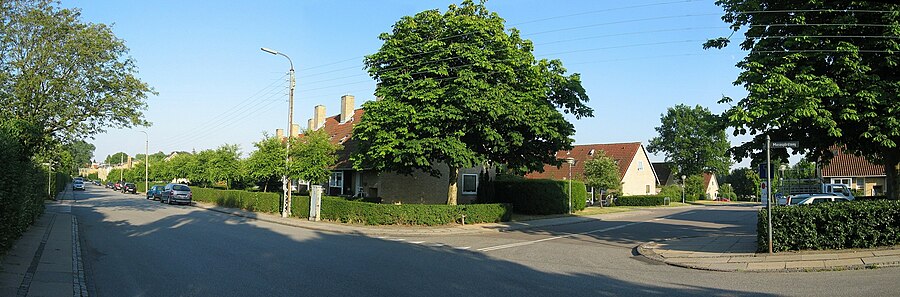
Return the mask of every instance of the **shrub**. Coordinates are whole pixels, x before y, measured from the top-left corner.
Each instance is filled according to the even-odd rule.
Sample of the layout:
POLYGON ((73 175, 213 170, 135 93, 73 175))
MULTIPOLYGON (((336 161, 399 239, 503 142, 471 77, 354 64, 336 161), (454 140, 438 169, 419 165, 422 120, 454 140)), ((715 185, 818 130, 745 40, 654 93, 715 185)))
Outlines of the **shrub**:
MULTIPOLYGON (((806 206, 772 207, 773 237, 773 250, 778 251, 811 249, 815 250, 826 249, 867 248, 900 244, 900 201, 862 201, 853 203, 830 203, 806 206)), ((763 251, 768 250, 767 231, 767 218, 766 209, 761 209, 758 216, 758 250, 763 251)))
MULTIPOLYGON (((48 197, 48 172, 43 170, 47 167, 32 161, 28 149, 23 143, 23 136, 26 132, 24 126, 19 123, 2 119, 0 123, 0 255, 4 254, 21 235, 44 211, 44 199, 48 197)), ((62 179, 62 183, 56 182, 56 189, 65 187, 66 175, 57 174, 57 180, 62 179)))
MULTIPOLYGON (((479 223, 509 221, 511 214, 511 206, 507 204, 478 204, 456 205, 404 204, 400 205, 388 204, 380 204, 346 200, 342 198, 326 196, 322 200, 321 213, 322 219, 347 223, 362 223, 368 225, 426 225, 430 226, 450 224, 460 222, 464 214, 466 223, 479 223)), ((309 196, 299 196, 292 204, 292 216, 303 218, 308 217, 309 209, 309 196)))
POLYGON ((645 196, 626 196, 620 197, 615 201, 616 206, 650 206, 667 205, 665 200, 666 196, 656 195, 649 195, 645 196))
POLYGON ((212 203, 225 207, 238 208, 250 211, 254 211, 272 213, 280 213, 281 199, 281 195, 277 193, 253 192, 238 190, 223 190, 195 187, 191 187, 193 196, 193 200, 212 203))
MULTIPOLYGON (((495 187, 495 197, 498 203, 511 203, 515 212, 525 214, 535 214, 542 215, 567 213, 569 205, 568 198, 568 181, 540 179, 506 179, 502 180, 498 178, 494 183, 495 187)), ((587 196, 586 186, 581 181, 572 181, 572 210, 584 210, 587 196)))

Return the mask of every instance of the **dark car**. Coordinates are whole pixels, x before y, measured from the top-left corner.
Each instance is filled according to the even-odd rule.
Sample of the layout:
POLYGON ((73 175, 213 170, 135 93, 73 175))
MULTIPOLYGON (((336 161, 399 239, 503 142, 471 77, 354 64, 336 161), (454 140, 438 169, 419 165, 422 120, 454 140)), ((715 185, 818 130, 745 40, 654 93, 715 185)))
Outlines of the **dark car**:
POLYGON ((136 185, 133 183, 124 183, 121 189, 122 193, 129 193, 136 194, 136 185))
POLYGON ((106 188, 110 189, 114 188, 114 183, 112 182, 107 182, 105 185, 106 188))
POLYGON ((166 203, 170 204, 179 203, 191 204, 192 200, 192 192, 189 186, 182 184, 170 183, 165 186, 162 192, 160 201, 162 203, 166 203))
POLYGON ((94 180, 93 183, 94 185, 99 186, 101 185, 101 181, 99 180, 94 180))
POLYGON ((160 200, 161 198, 162 191, 164 187, 165 186, 159 185, 154 185, 147 191, 146 196, 147 199, 160 200))

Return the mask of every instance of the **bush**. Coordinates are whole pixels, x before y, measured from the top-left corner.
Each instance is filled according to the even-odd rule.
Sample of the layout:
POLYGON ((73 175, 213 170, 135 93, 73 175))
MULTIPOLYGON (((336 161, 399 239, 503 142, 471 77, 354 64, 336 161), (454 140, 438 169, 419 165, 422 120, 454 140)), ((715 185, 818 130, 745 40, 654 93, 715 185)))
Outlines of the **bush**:
MULTIPOLYGON (((827 249, 867 248, 882 246, 891 246, 900 244, 900 201, 862 201, 853 203, 830 203, 806 206, 772 207, 773 237, 773 250, 778 251, 810 249, 814 250, 827 249)), ((768 251, 766 209, 761 209, 758 216, 758 250, 768 251)))
MULTIPOLYGON (((322 219, 347 223, 362 223, 368 225, 426 225, 430 226, 460 223, 464 214, 466 223, 479 223, 508 221, 511 216, 511 206, 507 204, 478 204, 456 205, 404 204, 400 205, 388 204, 379 204, 346 200, 342 198, 325 196, 322 201, 321 212, 322 219)), ((292 211, 293 216, 304 218, 308 216, 309 210, 309 196, 301 196, 294 200, 292 211)))
POLYGON ((615 204, 617 206, 652 206, 667 205, 665 200, 666 196, 656 195, 648 195, 644 196, 625 196, 617 198, 615 204))
MULTIPOLYGON (((569 205, 568 198, 568 181, 540 179, 498 179, 494 181, 496 202, 511 203, 515 212, 525 214, 535 214, 539 215, 554 214, 563 214, 568 212, 569 205)), ((582 210, 585 208, 587 193, 585 185, 579 181, 572 181, 572 211, 582 210)))
MULTIPOLYGON (((16 122, 3 119, 0 123, 0 255, 4 254, 21 235, 44 211, 44 199, 48 198, 48 173, 46 167, 32 161, 28 150, 21 140, 24 130, 23 126, 16 122)), ((65 188, 65 183, 56 183, 55 188, 65 188)), ((65 180, 67 176, 58 174, 56 178, 65 180)))
POLYGON ((193 200, 212 203, 225 207, 238 208, 250 211, 254 211, 272 213, 280 213, 281 199, 281 195, 277 193, 253 192, 238 190, 223 190, 195 187, 191 187, 193 196, 193 200))
POLYGON ((855 196, 855 200, 853 201, 864 201, 883 200, 895 200, 890 198, 889 198, 886 196, 855 196))

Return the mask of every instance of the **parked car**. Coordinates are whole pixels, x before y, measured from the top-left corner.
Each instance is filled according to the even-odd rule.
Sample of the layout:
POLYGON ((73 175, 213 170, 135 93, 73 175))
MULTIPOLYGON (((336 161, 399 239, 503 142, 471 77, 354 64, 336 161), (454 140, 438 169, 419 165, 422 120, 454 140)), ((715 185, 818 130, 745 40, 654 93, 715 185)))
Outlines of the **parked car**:
POLYGON ((99 180, 94 180, 93 183, 94 185, 99 186, 101 185, 101 181, 99 180))
POLYGON ((84 191, 85 189, 84 183, 83 182, 79 180, 74 180, 73 183, 72 188, 73 186, 73 190, 80 190, 84 191))
POLYGON ((124 183, 121 189, 122 193, 129 193, 136 194, 136 185, 133 183, 124 183))
POLYGON ((124 186, 124 181, 117 181, 114 186, 114 190, 119 191, 121 191, 123 184, 124 186))
POLYGON ((794 197, 790 199, 795 201, 790 201, 788 205, 811 205, 823 203, 844 202, 848 202, 853 201, 845 196, 841 195, 829 194, 812 194, 806 197, 794 197))
POLYGON ((154 185, 147 191, 146 196, 147 199, 160 200, 161 198, 162 191, 164 187, 165 186, 158 185, 154 185))
POLYGON ((160 202, 169 204, 180 203, 191 204, 192 200, 192 193, 190 187, 186 185, 182 184, 172 183, 168 183, 162 191, 160 202))
POLYGON ((105 186, 105 187, 109 189, 113 189, 114 187, 114 183, 112 182, 107 182, 105 186))

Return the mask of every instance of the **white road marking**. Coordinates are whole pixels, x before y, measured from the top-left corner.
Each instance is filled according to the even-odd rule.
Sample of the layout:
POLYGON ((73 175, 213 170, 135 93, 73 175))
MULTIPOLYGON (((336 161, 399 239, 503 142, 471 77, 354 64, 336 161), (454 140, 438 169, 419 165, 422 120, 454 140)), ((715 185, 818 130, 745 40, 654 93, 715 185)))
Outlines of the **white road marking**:
POLYGON ((455 249, 466 250, 472 248, 468 246, 464 246, 466 247, 452 247, 455 249))
POLYGON ((395 241, 406 241, 406 239, 402 238, 390 238, 386 240, 395 241))
POLYGON ((415 244, 421 244, 425 242, 423 241, 413 241, 415 242, 410 242, 408 243, 415 244))
POLYGON ((634 222, 612 227, 573 234, 551 237, 537 240, 522 242, 501 245, 488 247, 477 249, 479 251, 491 251, 529 245, 542 242, 564 238, 568 238, 583 235, 589 234, 600 233, 623 228, 634 225, 646 222, 652 221, 654 220, 647 220, 649 221, 634 222))

